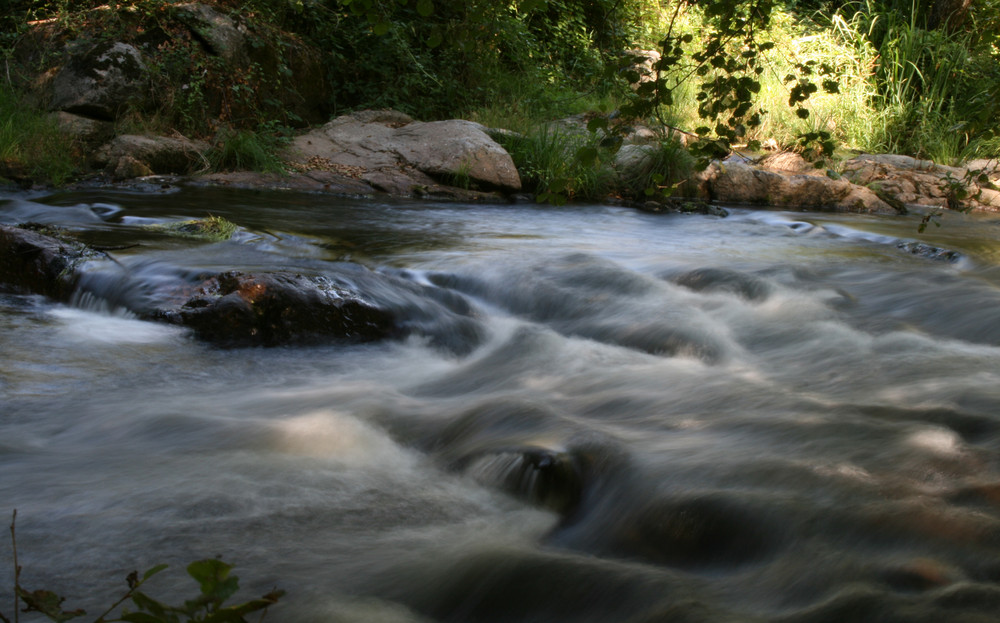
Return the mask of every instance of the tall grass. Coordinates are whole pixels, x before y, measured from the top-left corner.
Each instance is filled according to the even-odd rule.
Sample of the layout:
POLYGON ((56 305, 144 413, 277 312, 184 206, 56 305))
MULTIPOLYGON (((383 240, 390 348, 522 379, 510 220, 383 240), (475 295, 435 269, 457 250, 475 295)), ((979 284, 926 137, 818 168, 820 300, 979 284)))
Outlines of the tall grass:
POLYGON ((567 130, 550 125, 542 125, 523 133, 513 133, 498 137, 499 142, 508 151, 520 174, 524 189, 542 196, 552 195, 579 200, 595 200, 604 198, 613 188, 614 175, 610 168, 601 165, 601 151, 595 137, 584 131, 567 130), (584 149, 596 154, 598 158, 580 158, 579 153, 584 149))
POLYGON ((78 151, 72 140, 60 131, 56 122, 48 114, 29 105, 20 94, 5 85, 0 85, 0 178, 7 178, 22 182, 45 183, 59 185, 71 180, 78 170, 78 151))
POLYGON ((908 12, 895 7, 883 7, 870 1, 852 6, 854 11, 835 14, 829 20, 829 30, 856 62, 865 80, 851 96, 838 98, 839 118, 843 120, 842 136, 851 146, 865 151, 906 153, 944 162, 960 160, 976 151, 983 155, 995 156, 995 141, 990 141, 998 105, 996 96, 1000 93, 1000 73, 996 72, 987 50, 977 47, 975 33, 925 29, 916 2, 908 12))
POLYGON ((212 169, 216 171, 243 171, 248 170, 269 173, 284 173, 286 167, 277 152, 287 142, 284 138, 265 128, 258 132, 225 128, 216 137, 215 144, 206 156, 212 169))

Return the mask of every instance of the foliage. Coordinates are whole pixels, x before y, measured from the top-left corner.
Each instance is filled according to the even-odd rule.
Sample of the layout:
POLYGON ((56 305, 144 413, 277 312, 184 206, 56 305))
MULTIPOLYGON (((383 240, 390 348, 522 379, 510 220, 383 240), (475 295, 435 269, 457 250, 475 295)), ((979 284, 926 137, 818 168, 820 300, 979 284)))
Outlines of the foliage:
MULTIPOLYGON (((146 582, 166 569, 167 565, 156 565, 140 576, 135 570, 125 578, 129 590, 93 621, 97 623, 246 623, 246 616, 256 612, 264 612, 284 595, 284 591, 274 590, 259 598, 235 605, 224 605, 239 590, 238 577, 230 574, 233 566, 218 559, 206 559, 189 563, 187 573, 198 583, 200 593, 176 606, 157 600, 141 590, 146 582), (133 610, 124 606, 126 601, 131 601, 133 610), (122 610, 118 616, 112 615, 120 606, 122 610)), ((21 585, 21 568, 18 563, 15 523, 17 514, 15 509, 10 527, 15 571, 15 585, 14 622, 18 622, 19 602, 24 604, 23 612, 40 614, 56 623, 62 623, 87 615, 83 609, 64 610, 62 605, 65 599, 52 591, 43 589, 30 592, 21 585)), ((0 613, 0 621, 11 623, 9 618, 0 613)))
POLYGON ((526 191, 536 193, 538 201, 561 204, 571 199, 590 200, 602 198, 611 190, 612 173, 601 164, 611 155, 600 147, 599 139, 588 133, 544 125, 523 134, 510 134, 498 136, 498 140, 511 156, 520 174, 523 187, 526 191))
POLYGON ((146 229, 177 235, 184 237, 212 241, 222 241, 230 239, 237 230, 237 226, 223 217, 210 216, 202 219, 194 219, 171 223, 146 225, 146 229))
POLYGON ((694 159, 675 136, 665 136, 655 144, 641 148, 643 152, 638 164, 623 172, 620 182, 623 193, 630 196, 657 199, 670 197, 676 188, 689 179, 695 167, 694 159))
POLYGON ((61 184, 72 178, 76 172, 76 145, 59 130, 56 122, 48 115, 27 103, 22 96, 7 85, 0 84, 0 178, 12 178, 26 184, 31 182, 61 184))
POLYGON ((227 127, 222 129, 217 136, 215 143, 206 156, 212 169, 218 171, 231 171, 250 170, 275 173, 284 173, 285 167, 277 152, 287 143, 287 139, 280 130, 265 128, 258 132, 247 130, 235 130, 227 127))

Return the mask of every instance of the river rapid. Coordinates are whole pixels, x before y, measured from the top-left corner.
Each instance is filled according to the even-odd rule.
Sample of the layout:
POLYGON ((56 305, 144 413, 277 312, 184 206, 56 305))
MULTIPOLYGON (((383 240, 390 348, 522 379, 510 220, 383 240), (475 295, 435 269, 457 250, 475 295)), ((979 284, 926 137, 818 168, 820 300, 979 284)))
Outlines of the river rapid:
MULTIPOLYGON (((349 261, 441 293, 465 306, 465 332, 423 317, 423 330, 398 341, 225 349, 198 342, 181 328, 137 320, 117 307, 115 280, 105 278, 70 305, 0 289, 0 514, 17 510, 17 545, 24 587, 53 589, 95 617, 124 591, 128 571, 169 563, 144 589, 151 595, 178 602, 198 592, 183 567, 193 560, 218 556, 236 565, 244 600, 278 587, 288 592, 265 619, 283 622, 525 621, 996 622, 1000 612, 1000 218, 950 215, 918 234, 919 219, 731 209, 729 217, 647 214, 620 207, 387 203, 291 193, 188 189, 145 193, 97 190, 0 200, 0 222, 35 221, 64 225, 95 245, 140 245, 109 252, 134 285, 186 270, 288 270, 318 274, 349 261), (198 242, 153 232, 142 225, 210 215, 226 217, 241 226, 231 242, 198 242)), ((0 541, 0 611, 12 617, 13 566, 9 541, 0 541)))

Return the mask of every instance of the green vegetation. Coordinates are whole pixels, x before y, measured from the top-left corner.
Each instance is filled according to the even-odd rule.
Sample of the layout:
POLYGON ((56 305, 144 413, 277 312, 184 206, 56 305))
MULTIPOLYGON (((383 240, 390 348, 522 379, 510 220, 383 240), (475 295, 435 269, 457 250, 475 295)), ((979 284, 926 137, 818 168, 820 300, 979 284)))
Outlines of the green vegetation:
POLYGON ((58 184, 66 183, 76 172, 78 159, 75 146, 59 129, 55 121, 46 114, 25 103, 22 97, 11 89, 0 84, 0 179, 6 178, 28 184, 32 182, 58 184))
MULTIPOLYGON (((4 51, 7 87, 25 87, 34 74, 53 65, 53 46, 33 46, 29 20, 48 20, 49 36, 63 42, 79 38, 131 41, 142 48, 151 76, 146 92, 136 94, 119 126, 215 139, 210 161, 214 168, 280 171, 281 126, 300 127, 360 108, 394 108, 421 120, 460 117, 519 132, 522 138, 507 140, 530 188, 549 197, 593 198, 612 191, 641 196, 671 186, 675 171, 652 172, 644 182, 632 178, 613 190, 606 172, 625 128, 638 123, 679 128, 702 137, 687 148, 703 162, 741 144, 753 149, 763 140, 827 159, 834 148, 903 153, 949 163, 965 158, 1000 156, 997 122, 1000 103, 1000 1, 971 3, 955 0, 545 0, 202 0, 232 18, 247 36, 248 48, 230 58, 220 49, 207 53, 205 40, 178 3, 167 0, 10 0, 11 9, 0 18, 0 50, 4 51), (588 138, 554 130, 553 120, 586 113, 593 136, 588 138), (628 50, 656 50, 651 61, 628 50)), ((68 154, 72 150, 25 148, 25 138, 4 137, 0 146, 7 168, 31 169, 36 154, 68 154)), ((57 182, 72 174, 72 166, 39 156, 45 170, 37 176, 57 182)), ((669 140, 659 149, 683 170, 685 158, 669 140)), ((0 121, 19 129, 24 123, 0 121)))
MULTIPOLYGON (((141 590, 145 583, 168 567, 163 564, 152 567, 141 576, 135 570, 126 577, 128 589, 123 595, 95 619, 93 623, 247 623, 246 616, 255 613, 264 613, 284 595, 284 591, 274 590, 259 598, 235 605, 224 605, 239 589, 238 577, 230 574, 234 566, 217 559, 206 559, 189 563, 186 571, 199 584, 199 594, 176 607, 156 599, 141 590), (132 610, 123 604, 130 601, 132 610)), ((13 623, 19 622, 19 613, 37 613, 56 623, 62 623, 87 615, 83 609, 65 610, 62 605, 65 599, 52 591, 44 589, 29 591, 21 584, 22 569, 19 564, 15 524, 17 516, 15 509, 10 529, 13 555, 14 577, 14 605, 13 623)), ((11 623, 11 619, 0 612, 0 623, 11 623)))
POLYGON ((592 200, 602 198, 612 190, 613 179, 609 170, 601 165, 602 157, 607 158, 612 155, 606 150, 600 149, 598 138, 585 131, 559 128, 551 125, 543 125, 523 133, 513 133, 497 136, 498 140, 511 156, 520 174, 524 189, 538 195, 540 201, 562 203, 569 199, 592 200))
POLYGON ((224 171, 252 170, 273 173, 284 173, 285 169, 283 162, 276 152, 288 142, 284 136, 273 130, 267 130, 255 132, 247 130, 236 130, 224 127, 218 134, 215 144, 206 156, 213 170, 224 171))
POLYGON ((144 228, 154 231, 190 238, 215 242, 229 240, 237 229, 237 225, 222 217, 210 216, 203 219, 194 219, 171 223, 148 225, 144 228))

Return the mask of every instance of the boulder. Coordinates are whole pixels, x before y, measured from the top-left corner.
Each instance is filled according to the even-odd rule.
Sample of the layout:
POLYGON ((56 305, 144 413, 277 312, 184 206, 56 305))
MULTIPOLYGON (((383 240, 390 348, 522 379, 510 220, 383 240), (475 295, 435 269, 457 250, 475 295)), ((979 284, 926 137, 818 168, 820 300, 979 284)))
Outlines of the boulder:
POLYGON ((60 130, 85 148, 93 149, 109 141, 114 135, 114 124, 108 121, 99 120, 62 111, 51 113, 60 130))
POLYGON ((77 265, 95 254, 82 245, 60 239, 48 234, 53 233, 43 228, 39 231, 34 231, 30 228, 0 225, 0 283, 19 291, 41 294, 60 301, 68 301, 72 294, 76 278, 74 270, 77 265))
POLYGON ((64 111, 107 121, 114 121, 130 102, 142 93, 147 77, 147 69, 139 51, 131 45, 119 42, 103 42, 86 49, 82 54, 71 54, 68 60, 55 75, 51 84, 51 96, 48 107, 52 111, 64 111))
POLYGON ((189 28, 194 37, 206 47, 209 53, 220 57, 231 63, 241 63, 246 61, 246 38, 244 34, 232 19, 210 7, 200 3, 185 3, 172 6, 173 13, 177 20, 189 28))
POLYGON ((301 164, 318 158, 335 166, 354 168, 358 173, 358 178, 371 184, 374 188, 395 194, 413 194, 432 193, 439 183, 453 184, 463 182, 470 186, 515 192, 521 188, 520 178, 509 154, 490 137, 482 125, 468 121, 456 120, 421 123, 393 111, 364 111, 353 115, 338 117, 323 126, 295 139, 287 156, 290 161, 301 164))
POLYGON ((199 339, 229 345, 274 345, 295 342, 311 342, 319 338, 367 341, 388 337, 396 327, 390 312, 364 299, 361 295, 322 277, 310 277, 289 273, 246 274, 239 272, 227 272, 207 278, 197 289, 197 293, 177 309, 156 312, 153 317, 192 328, 199 339))
POLYGON ((190 140, 181 136, 172 137, 135 135, 120 135, 99 149, 93 156, 95 166, 103 167, 107 173, 117 180, 153 174, 185 174, 205 167, 206 162, 204 155, 210 147, 204 142, 190 140))
POLYGON ((810 173, 781 173, 756 167, 741 161, 731 161, 724 163, 713 163, 698 178, 701 195, 706 199, 728 203, 764 204, 773 206, 882 214, 899 214, 898 210, 880 198, 870 189, 853 184, 845 179, 835 179, 810 173))
POLYGON ((516 192, 521 189, 521 180, 510 155, 489 136, 481 124, 463 120, 447 120, 432 122, 415 122, 395 130, 393 138, 393 148, 403 160, 417 169, 431 176, 467 178, 487 187, 516 192))

